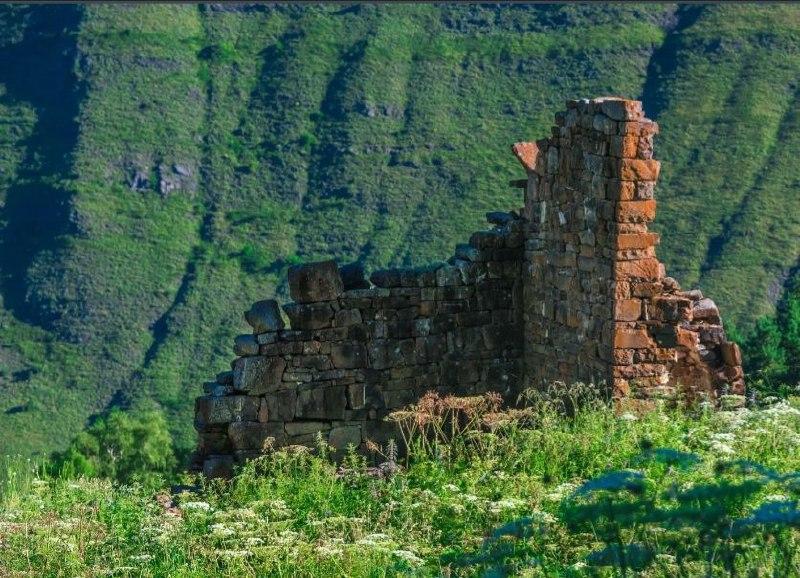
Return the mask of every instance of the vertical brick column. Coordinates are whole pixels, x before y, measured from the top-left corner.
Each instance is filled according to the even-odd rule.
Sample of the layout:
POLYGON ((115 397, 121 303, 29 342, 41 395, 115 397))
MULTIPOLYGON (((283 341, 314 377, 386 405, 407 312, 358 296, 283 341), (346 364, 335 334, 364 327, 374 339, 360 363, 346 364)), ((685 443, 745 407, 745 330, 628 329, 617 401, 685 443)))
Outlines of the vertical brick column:
POLYGON ((524 306, 526 379, 532 385, 542 385, 554 380, 606 382, 617 396, 652 397, 675 393, 679 387, 693 393, 744 392, 739 347, 726 341, 717 307, 698 290, 682 291, 675 280, 667 276, 655 253, 659 235, 648 231, 648 225, 655 217, 654 191, 661 164, 653 158, 653 140, 659 125, 644 117, 641 102, 613 97, 567 101, 567 111, 556 114, 552 137, 531 143, 516 143, 512 150, 528 173, 524 214, 527 219, 524 306))

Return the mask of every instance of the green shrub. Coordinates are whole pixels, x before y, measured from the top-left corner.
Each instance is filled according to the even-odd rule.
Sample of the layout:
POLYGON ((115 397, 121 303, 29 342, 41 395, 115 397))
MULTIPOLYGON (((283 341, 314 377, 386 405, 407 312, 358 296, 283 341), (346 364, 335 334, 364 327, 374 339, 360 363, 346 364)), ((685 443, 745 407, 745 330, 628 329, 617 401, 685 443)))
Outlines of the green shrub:
POLYGON ((70 477, 103 477, 126 483, 136 481, 151 484, 172 475, 176 466, 176 460, 171 437, 163 413, 155 410, 136 412, 126 412, 114 409, 106 416, 100 418, 86 430, 78 434, 66 450, 55 456, 53 471, 59 475, 70 477))

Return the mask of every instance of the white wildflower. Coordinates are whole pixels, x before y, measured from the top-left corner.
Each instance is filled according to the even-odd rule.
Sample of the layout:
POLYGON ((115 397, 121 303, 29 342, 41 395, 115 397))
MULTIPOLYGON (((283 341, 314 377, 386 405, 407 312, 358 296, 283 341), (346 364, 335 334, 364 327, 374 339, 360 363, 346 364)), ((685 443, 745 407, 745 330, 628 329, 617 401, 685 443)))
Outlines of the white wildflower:
POLYGON ((134 562, 146 562, 151 560, 152 559, 152 555, 146 554, 141 554, 139 555, 134 555, 129 557, 129 561, 130 560, 134 562))
POLYGON ((210 526, 212 534, 217 537, 228 537, 232 536, 236 533, 235 530, 225 525, 226 524, 217 523, 210 526))
POLYGON ((489 510, 493 513, 498 513, 507 510, 512 510, 517 509, 525 505, 525 501, 513 498, 509 498, 507 499, 502 499, 494 502, 490 502, 489 506, 489 510))
POLYGON ((728 445, 721 442, 713 441, 710 445, 710 449, 715 453, 730 456, 735 455, 735 450, 728 445))
POLYGON ((420 565, 424 563, 424 561, 411 551, 405 550, 395 550, 391 553, 395 556, 403 560, 411 565, 420 565))
POLYGON ((788 500, 788 496, 781 494, 771 494, 766 496, 765 495, 764 501, 784 501, 788 500))
POLYGON ((206 502, 202 501, 192 501, 181 504, 182 509, 187 510, 191 510, 202 511, 206 512, 213 511, 211 505, 206 502))
POLYGON ((452 484, 446 484, 442 487, 445 489, 451 492, 458 493, 460 490, 456 485, 452 484))
POLYGON ((468 502, 473 503, 477 502, 481 499, 479 497, 472 494, 465 494, 463 497, 464 500, 468 502))
POLYGON ((258 537, 249 537, 245 539, 245 544, 252 547, 255 546, 260 546, 264 544, 264 540, 262 538, 258 537))
POLYGON ((245 558, 253 555, 251 551, 245 550, 217 550, 216 553, 222 557, 235 559, 238 558, 245 558))
POLYGON ((327 545, 323 544, 316 547, 316 551, 319 555, 324 556, 337 556, 342 554, 343 550, 340 548, 334 547, 327 545))
POLYGON ((623 421, 630 421, 630 422, 639 420, 637 416, 629 412, 627 412, 620 415, 619 419, 623 421))

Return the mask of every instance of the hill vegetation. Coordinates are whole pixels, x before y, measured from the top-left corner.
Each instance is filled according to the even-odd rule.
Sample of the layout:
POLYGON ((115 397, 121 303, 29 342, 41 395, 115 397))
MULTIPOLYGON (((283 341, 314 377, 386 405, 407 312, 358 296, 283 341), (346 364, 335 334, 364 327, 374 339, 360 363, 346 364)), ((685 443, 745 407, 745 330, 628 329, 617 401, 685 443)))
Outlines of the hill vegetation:
POLYGON ((792 276, 800 250, 800 216, 792 209, 799 180, 796 101, 800 64, 800 10, 797 6, 700 5, 390 5, 109 5, 0 6, 0 194, 0 432, 4 452, 26 454, 64 448, 77 433, 113 406, 163 411, 180 459, 193 447, 192 402, 204 380, 228 365, 232 337, 246 330, 241 314, 253 300, 285 295, 285 269, 293 263, 331 257, 375 267, 424 263, 444 258, 468 232, 483 227, 485 211, 520 207, 519 192, 505 185, 521 174, 507 147, 511 142, 545 136, 565 98, 613 94, 644 99, 645 110, 662 125, 656 154, 664 162, 657 229, 666 234, 659 254, 685 287, 700 285, 743 332, 774 310, 792 276))

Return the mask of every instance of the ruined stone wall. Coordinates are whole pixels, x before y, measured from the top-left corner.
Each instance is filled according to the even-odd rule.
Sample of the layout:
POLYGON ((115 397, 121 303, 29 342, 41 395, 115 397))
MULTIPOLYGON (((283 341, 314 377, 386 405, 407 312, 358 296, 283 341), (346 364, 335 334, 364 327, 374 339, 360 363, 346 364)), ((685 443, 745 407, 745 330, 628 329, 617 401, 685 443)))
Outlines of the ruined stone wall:
POLYGON ((382 443, 398 435, 384 418, 391 412, 416 401, 428 390, 463 395, 496 391, 513 399, 522 379, 522 305, 523 221, 513 213, 489 213, 494 229, 473 234, 467 244, 459 245, 449 262, 423 268, 376 271, 367 283, 358 267, 338 268, 332 260, 289 269, 290 294, 295 302, 282 307, 292 328, 286 328, 275 300, 258 302, 244 315, 254 334, 238 336, 233 349, 239 357, 232 362, 232 369, 205 386, 205 395, 196 401, 196 427, 199 432, 199 456, 208 475, 224 475, 234 463, 256 455, 271 445, 313 444, 316 433, 321 431, 331 445, 340 450, 351 444, 363 450, 367 440, 382 443))
POLYGON ((661 164, 653 158, 653 141, 659 125, 644 117, 640 102, 615 98, 568 101, 567 110, 556 115, 551 137, 532 143, 517 143, 512 149, 529 174, 525 184, 526 262, 524 281, 525 352, 527 381, 535 385, 555 380, 604 382, 612 386, 615 395, 648 398, 679 393, 715 395, 726 388, 732 393, 743 393, 744 384, 738 347, 726 340, 718 310, 699 290, 681 291, 677 281, 667 276, 654 251, 660 236, 647 230, 656 213, 654 190, 661 164))
POLYGON ((545 385, 553 381, 605 383, 618 398, 648 400, 662 395, 742 393, 744 386, 739 348, 726 340, 718 310, 699 290, 682 291, 654 255, 659 236, 647 230, 655 215, 654 189, 660 166, 653 158, 653 140, 659 126, 642 115, 641 102, 612 98, 568 102, 567 111, 557 114, 551 137, 532 143, 517 143, 512 150, 526 170, 524 208, 521 216, 514 213, 489 213, 494 229, 474 233, 446 264, 375 272, 368 283, 357 266, 338 268, 333 261, 294 267, 288 272, 292 303, 282 307, 291 324, 287 329, 276 301, 259 301, 244 315, 254 333, 237 337, 230 371, 219 374, 196 402, 196 427, 199 431, 198 464, 207 475, 228 475, 233 465, 273 446, 312 443, 318 431, 339 451, 350 443, 363 450, 368 440, 382 442, 397 435, 385 416, 419 399, 427 390, 464 395, 496 391, 513 400, 522 387, 545 385))

